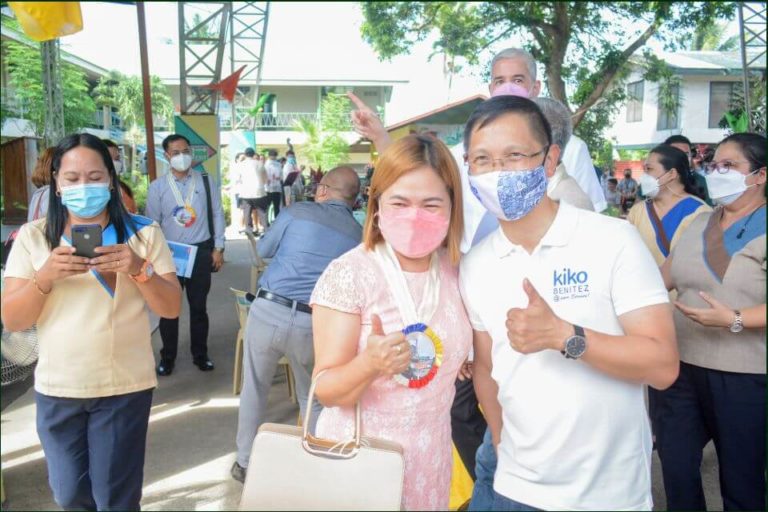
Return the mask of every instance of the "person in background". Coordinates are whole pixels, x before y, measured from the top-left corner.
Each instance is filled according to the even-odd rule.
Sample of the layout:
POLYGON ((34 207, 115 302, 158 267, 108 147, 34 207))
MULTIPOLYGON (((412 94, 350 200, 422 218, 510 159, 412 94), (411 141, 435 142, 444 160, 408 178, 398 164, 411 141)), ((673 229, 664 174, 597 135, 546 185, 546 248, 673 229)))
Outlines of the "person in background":
POLYGON ((228 189, 224 189, 230 194, 232 209, 232 223, 234 226, 237 222, 235 218, 236 209, 239 210, 239 224, 240 228, 245 228, 245 218, 243 210, 243 205, 240 199, 241 195, 240 189, 241 177, 241 167, 244 156, 244 152, 238 152, 230 162, 228 179, 229 185, 228 189))
POLYGON ((441 141, 425 135, 410 135, 392 143, 381 155, 373 178, 362 244, 331 263, 318 281, 312 296, 315 361, 315 375, 326 370, 317 381, 316 396, 325 407, 317 423, 317 436, 341 440, 347 439, 354 423, 354 405, 360 401, 365 434, 397 442, 403 447, 405 470, 402 510, 448 510, 451 473, 451 406, 455 392, 454 383, 470 349, 470 327, 459 295, 457 269, 462 222, 461 184, 458 169, 448 149, 441 141))
POLYGON ((125 206, 127 211, 132 214, 137 214, 138 210, 137 205, 135 201, 133 192, 129 185, 120 179, 119 182, 121 199, 125 206))
POLYGON ((253 148, 246 148, 244 158, 240 165, 239 181, 238 185, 247 230, 253 232, 255 227, 257 234, 262 234, 268 226, 267 217, 267 211, 269 207, 270 201, 266 191, 267 175, 263 164, 257 158, 253 148), (258 222, 254 223, 253 214, 255 210, 258 222))
MULTIPOLYGON (((179 281, 186 294, 189 303, 190 345, 194 364, 202 371, 214 370, 214 363, 209 359, 207 342, 209 327, 207 300, 211 285, 211 273, 219 271, 224 262, 224 214, 219 189, 209 176, 192 170, 193 163, 191 146, 187 138, 178 134, 171 134, 164 139, 162 144, 165 155, 171 166, 171 172, 153 181, 149 186, 146 211, 148 216, 159 223, 167 240, 197 246, 197 252, 190 277, 179 277, 179 281)), ((162 342, 157 374, 168 377, 173 371, 178 350, 179 318, 161 318, 159 326, 162 342)))
POLYGON ((464 129, 472 192, 499 220, 501 226, 463 257, 460 270, 462 296, 474 330, 474 384, 499 454, 491 510, 651 510, 651 442, 644 402, 643 382, 664 389, 677 377, 678 360, 671 311, 659 271, 634 228, 616 219, 552 201, 546 194, 547 179, 555 173, 560 148, 552 142, 550 125, 534 102, 513 95, 492 98, 477 107, 464 129), (498 286, 501 275, 506 286, 498 286))
POLYGON ((267 192, 272 208, 272 214, 269 221, 273 221, 279 214, 282 201, 282 166, 277 159, 277 151, 271 148, 268 152, 268 158, 265 164, 265 169, 267 176, 267 192))
POLYGON ((706 181, 703 173, 696 173, 694 166, 694 157, 696 156, 696 152, 693 148, 693 146, 689 139, 683 135, 678 134, 668 137, 664 142, 664 144, 677 148, 687 155, 692 175, 692 180, 694 185, 698 189, 703 200, 710 206, 714 206, 714 204, 709 197, 707 190, 706 181))
POLYGON ((46 216, 48 210, 52 160, 55 148, 51 147, 44 150, 39 156, 31 176, 31 180, 34 186, 37 187, 30 200, 28 208, 27 222, 31 222, 46 216))
MULTIPOLYGON (((669 254, 679 242, 683 233, 698 215, 712 211, 710 207, 704 202, 688 168, 688 155, 673 146, 663 144, 651 149, 644 163, 644 173, 639 179, 640 191, 647 200, 635 204, 628 213, 627 220, 637 228, 646 246, 652 254, 657 265, 661 267, 669 254)), ((664 392, 648 387, 648 406, 653 432, 657 432, 656 418, 664 392)))
POLYGON ((698 215, 711 211, 701 197, 702 193, 697 187, 690 172, 688 155, 673 146, 664 144, 655 147, 649 153, 644 164, 644 172, 639 181, 640 190, 646 200, 633 206, 628 213, 627 220, 637 228, 659 267, 662 265, 670 252, 678 242, 682 234, 698 215))
MULTIPOLYGON (((578 208, 595 211, 589 196, 579 187, 578 182, 569 175, 561 158, 553 176, 547 181, 547 195, 555 201, 564 201, 578 208)), ((572 135, 572 126, 570 113, 565 105, 555 99, 538 97, 533 99, 549 122, 552 130, 553 144, 557 144, 561 148, 565 148, 572 135)))
POLYGON ((605 196, 609 207, 613 207, 617 208, 620 207, 620 203, 621 197, 618 191, 618 181, 615 177, 611 177, 606 180, 606 189, 605 196))
POLYGON ((111 157, 117 174, 120 175, 128 171, 123 164, 123 161, 121 155, 119 146, 115 142, 110 139, 101 139, 107 147, 109 151, 111 157))
POLYGON ((105 144, 91 134, 73 134, 63 139, 54 150, 51 167, 50 206, 46 217, 23 225, 8 260, 2 297, 2 320, 4 328, 16 332, 36 325, 40 352, 34 378, 37 428, 55 501, 65 510, 140 510, 146 442, 153 388, 157 386, 147 308, 161 317, 177 317, 180 311, 181 292, 168 246, 158 225, 147 218, 129 214, 119 197, 116 172, 105 144), (74 255, 72 228, 80 224, 97 224, 103 229, 102 246, 95 249, 97 257, 90 258, 74 255))
MULTIPOLYGON (((258 245, 260 257, 273 259, 259 281, 259 289, 250 310, 246 329, 243 369, 244 380, 240 401, 237 440, 237 458, 230 471, 234 479, 243 482, 245 477, 254 438, 264 420, 272 379, 280 358, 285 356, 289 359, 296 383, 296 391, 303 419, 307 404, 306 400, 314 364, 314 352, 312 344, 312 310, 308 305, 311 293, 318 279, 330 262, 358 245, 361 239, 362 229, 352 215, 352 205, 359 191, 360 184, 356 172, 348 167, 337 167, 326 174, 319 184, 315 202, 298 203, 284 209, 258 245)), ((317 420, 321 407, 315 402, 313 409, 313 421, 317 420)))
POLYGON ((617 189, 620 195, 620 202, 621 212, 623 216, 626 216, 628 212, 634 204, 637 198, 639 185, 636 180, 633 179, 631 169, 628 168, 624 170, 624 177, 618 184, 617 189))
POLYGON ((289 173, 284 182, 284 190, 286 201, 286 205, 290 205, 304 200, 304 190, 305 184, 303 176, 299 170, 296 169, 289 173))
POLYGON ((705 175, 710 196, 719 207, 715 211, 701 214, 693 220, 665 261, 662 270, 668 288, 677 291, 675 325, 680 346, 680 374, 673 386, 664 391, 656 419, 657 448, 661 463, 668 510, 707 510, 701 476, 702 449, 713 440, 718 459, 720 488, 725 510, 766 510, 766 149, 766 137, 755 133, 736 133, 721 141, 705 175))

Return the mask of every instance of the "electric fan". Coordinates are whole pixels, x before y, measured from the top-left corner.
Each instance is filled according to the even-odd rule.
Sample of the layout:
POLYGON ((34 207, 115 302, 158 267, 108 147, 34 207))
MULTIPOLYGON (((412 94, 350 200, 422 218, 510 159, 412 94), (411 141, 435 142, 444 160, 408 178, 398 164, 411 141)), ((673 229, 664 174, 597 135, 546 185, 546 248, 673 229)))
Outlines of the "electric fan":
POLYGON ((38 341, 36 327, 17 332, 10 332, 3 329, 0 341, 1 366, 0 377, 0 385, 5 386, 24 380, 33 372, 38 356, 38 341))

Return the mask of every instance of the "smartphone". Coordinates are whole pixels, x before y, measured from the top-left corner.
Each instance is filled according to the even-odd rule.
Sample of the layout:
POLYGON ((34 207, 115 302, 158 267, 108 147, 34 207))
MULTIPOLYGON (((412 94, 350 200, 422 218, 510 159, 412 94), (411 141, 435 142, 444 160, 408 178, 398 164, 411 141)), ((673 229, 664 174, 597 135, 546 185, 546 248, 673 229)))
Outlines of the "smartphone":
POLYGON ((75 255, 90 258, 94 258, 98 256, 94 249, 102 245, 102 227, 97 224, 82 224, 78 225, 73 225, 71 229, 72 239, 72 245, 76 250, 75 255))

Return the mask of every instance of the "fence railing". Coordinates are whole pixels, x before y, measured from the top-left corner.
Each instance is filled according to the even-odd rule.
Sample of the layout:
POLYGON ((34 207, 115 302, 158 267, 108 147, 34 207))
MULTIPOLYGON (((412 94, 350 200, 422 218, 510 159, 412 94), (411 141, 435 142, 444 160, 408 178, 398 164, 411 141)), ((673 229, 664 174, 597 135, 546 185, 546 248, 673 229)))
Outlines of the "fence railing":
MULTIPOLYGON (((316 112, 280 112, 276 113, 260 113, 255 116, 255 123, 252 125, 258 130, 268 131, 275 130, 284 130, 297 131, 299 122, 305 120, 314 123, 319 121, 320 114, 316 112)), ((232 122, 232 111, 229 109, 219 111, 219 124, 222 129, 230 129, 232 122)), ((237 117, 238 124, 243 124, 249 127, 251 126, 250 116, 245 108, 237 108, 235 113, 237 117)), ((350 122, 347 129, 351 131, 352 127, 350 122)))

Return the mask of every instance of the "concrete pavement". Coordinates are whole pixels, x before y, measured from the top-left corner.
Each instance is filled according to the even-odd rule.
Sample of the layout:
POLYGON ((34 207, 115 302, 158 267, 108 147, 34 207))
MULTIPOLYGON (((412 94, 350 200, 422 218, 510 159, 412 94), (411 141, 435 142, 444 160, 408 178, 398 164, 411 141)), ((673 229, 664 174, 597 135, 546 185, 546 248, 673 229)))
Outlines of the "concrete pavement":
MULTIPOLYGON (((155 392, 149 428, 142 507, 147 510, 237 510, 242 486, 230 478, 229 470, 234 460, 238 398, 232 394, 232 374, 235 340, 238 327, 230 287, 246 289, 249 283, 250 263, 246 241, 235 240, 227 243, 226 266, 214 279, 208 303, 211 323, 209 353, 217 368, 211 372, 200 372, 192 363, 189 351, 188 320, 186 303, 181 318, 179 355, 173 375, 159 378, 159 386, 155 392)), ((6 498, 5 510, 58 510, 48 486, 46 466, 35 430, 33 391, 29 389, 2 411, 2 464, 6 498)), ((278 371, 271 393, 267 419, 272 422, 296 423, 298 408, 289 399, 284 376, 278 371)), ((722 510, 717 473, 716 457, 710 443, 705 453, 703 475, 710 510, 722 510)), ((654 454, 653 481, 655 509, 664 510, 665 503, 658 459, 654 454)), ((152 337, 156 358, 160 345, 158 333, 152 337)))

